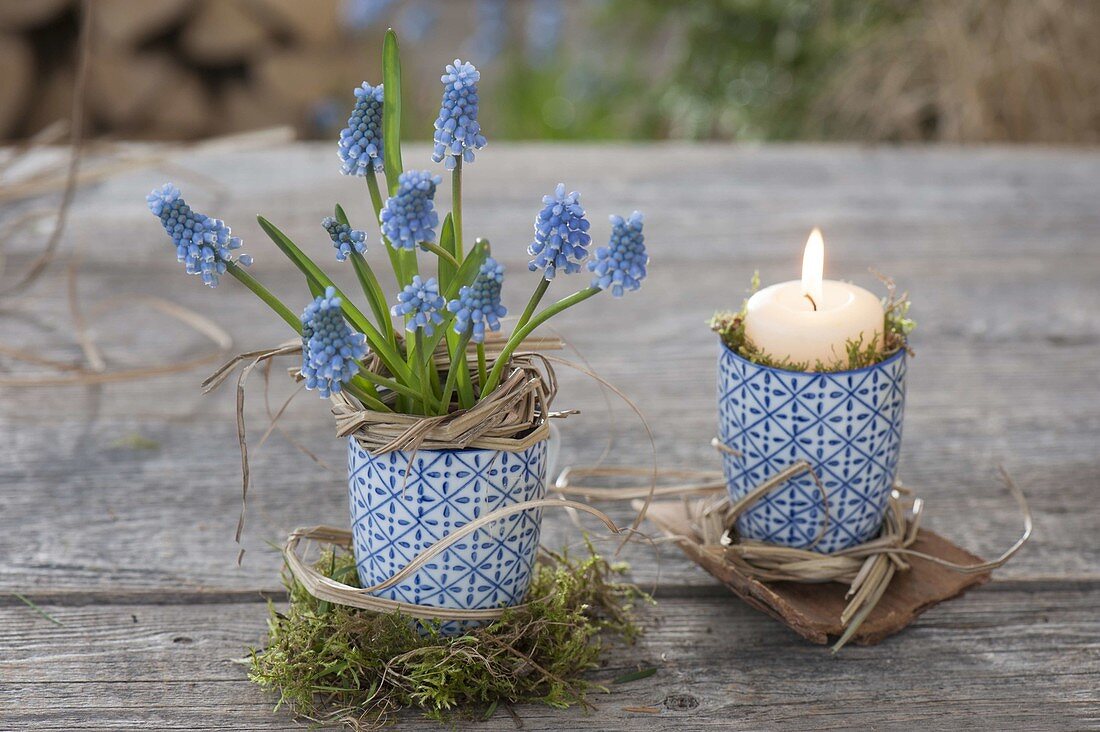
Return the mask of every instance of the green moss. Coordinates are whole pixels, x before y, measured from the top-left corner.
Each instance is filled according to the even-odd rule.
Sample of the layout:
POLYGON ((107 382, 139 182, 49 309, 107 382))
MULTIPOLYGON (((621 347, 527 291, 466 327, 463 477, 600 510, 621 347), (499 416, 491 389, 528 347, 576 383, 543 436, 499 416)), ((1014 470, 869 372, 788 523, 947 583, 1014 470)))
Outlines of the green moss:
MULTIPOLYGON (((633 586, 615 580, 622 567, 612 566, 589 546, 589 557, 578 559, 552 554, 537 566, 525 606, 509 610, 497 621, 458 637, 441 636, 437 625, 395 614, 381 614, 316 600, 286 573, 291 605, 284 614, 270 604, 269 639, 266 649, 253 651, 249 679, 279 694, 278 707, 287 703, 301 716, 319 722, 340 722, 359 730, 383 725, 391 713, 405 707, 418 708, 434 719, 491 714, 499 703, 537 702, 561 708, 584 703, 589 692, 607 690, 584 677, 595 668, 609 633, 631 643, 639 632, 632 612, 635 603, 649 598, 633 586)), ((318 570, 347 584, 356 585, 354 561, 350 555, 327 553, 318 564, 318 570)))
MULTIPOLYGON (((750 362, 773 368, 795 371, 833 372, 864 368, 885 360, 902 349, 910 350, 908 346, 908 337, 917 324, 909 317, 910 302, 907 293, 898 293, 893 279, 879 275, 888 292, 882 300, 885 312, 884 325, 884 348, 878 351, 873 344, 864 345, 862 337, 855 341, 849 340, 846 344, 847 358, 845 362, 827 365, 822 363, 793 362, 788 359, 778 360, 759 350, 747 337, 745 331, 745 317, 747 309, 747 297, 739 311, 717 311, 707 324, 730 349, 750 362)), ((760 288, 758 271, 751 281, 749 297, 760 288)))

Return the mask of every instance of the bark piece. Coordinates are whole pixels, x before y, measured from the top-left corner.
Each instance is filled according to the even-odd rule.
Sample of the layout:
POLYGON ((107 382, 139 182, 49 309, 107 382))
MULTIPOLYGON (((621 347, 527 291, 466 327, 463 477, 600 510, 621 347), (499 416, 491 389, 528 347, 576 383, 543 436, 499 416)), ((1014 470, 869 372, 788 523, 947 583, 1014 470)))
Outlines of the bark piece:
POLYGON ((315 46, 330 46, 343 32, 339 15, 339 4, 337 0, 311 0, 307 3, 300 0, 245 0, 246 7, 250 10, 255 18, 272 32, 292 39, 297 42, 315 46))
MULTIPOLYGON (((646 516, 677 544, 686 555, 719 580, 746 603, 768 614, 811 642, 823 644, 845 632, 839 619, 846 603, 847 586, 839 583, 810 584, 789 582, 763 583, 747 576, 723 559, 720 547, 706 547, 695 538, 682 503, 678 501, 660 501, 651 505, 646 516)), ((906 627, 928 608, 961 595, 966 589, 989 582, 990 574, 964 575, 925 560, 913 557, 910 570, 896 574, 883 597, 853 637, 852 642, 862 645, 873 645, 906 627)), ((932 532, 922 528, 912 549, 958 563, 969 564, 984 561, 932 532)))
POLYGON ((0 29, 8 29, 15 30, 43 25, 57 16, 71 4, 71 0, 0 0, 0 29))
POLYGON ((35 75, 33 54, 28 43, 13 35, 0 35, 0 68, 3 80, 0 84, 0 139, 5 138, 13 132, 26 112, 35 75))
POLYGON ((97 49, 119 49, 132 46, 159 34, 167 32, 176 26, 190 6, 189 0, 96 0, 93 18, 97 49))
POLYGON ((199 7, 193 18, 186 25, 180 39, 181 46, 188 57, 199 64, 216 66, 236 63, 257 57, 268 47, 270 39, 264 27, 244 5, 236 0, 206 0, 199 7))

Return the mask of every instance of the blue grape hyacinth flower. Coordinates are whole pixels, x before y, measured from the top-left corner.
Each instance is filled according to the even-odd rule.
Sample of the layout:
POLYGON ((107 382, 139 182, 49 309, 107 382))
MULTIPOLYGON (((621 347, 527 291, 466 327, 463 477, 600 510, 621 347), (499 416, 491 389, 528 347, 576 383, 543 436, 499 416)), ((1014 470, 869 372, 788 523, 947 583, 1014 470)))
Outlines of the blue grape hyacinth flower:
POLYGON ((179 189, 171 183, 165 183, 162 187, 151 192, 146 198, 150 211, 159 218, 164 229, 176 246, 178 261, 185 263, 187 273, 200 275, 204 283, 212 288, 218 286, 218 276, 225 273, 227 263, 236 261, 245 266, 252 264, 252 257, 244 254, 235 259, 231 251, 242 247, 241 239, 232 235, 231 229, 221 219, 214 219, 192 210, 183 198, 179 189))
POLYGON ((455 59, 453 64, 448 64, 441 78, 444 88, 441 106, 435 125, 433 161, 438 162, 445 161, 445 167, 449 170, 455 168, 457 156, 461 156, 466 163, 474 162, 474 151, 482 148, 488 143, 481 133, 478 121, 479 101, 477 90, 480 73, 471 63, 455 59))
POLYGON ((637 290, 647 273, 648 256, 644 244, 642 212, 634 211, 627 220, 615 215, 611 215, 612 231, 608 246, 598 248, 595 259, 589 262, 588 267, 594 274, 591 286, 606 290, 610 288, 614 297, 621 297, 626 290, 637 290))
POLYGON ((503 281, 504 267, 488 256, 481 266, 472 284, 461 288, 458 298, 448 303, 448 309, 455 314, 454 331, 461 335, 469 333, 472 341, 479 344, 484 341, 486 330, 500 331, 499 319, 507 315, 507 310, 501 303, 501 290, 503 281))
POLYGON ((434 176, 428 171, 406 171, 400 175, 398 189, 395 195, 388 198, 380 214, 381 231, 395 249, 414 250, 419 242, 435 243, 435 228, 440 221, 433 202, 436 188, 442 181, 440 176, 434 176))
POLYGON ((358 372, 358 361, 366 355, 365 335, 352 331, 344 319, 340 300, 333 287, 328 287, 323 295, 318 297, 307 306, 301 317, 302 327, 303 360, 301 372, 305 378, 306 389, 317 389, 323 399, 341 391, 342 386, 358 372))
POLYGON ((360 230, 353 229, 347 224, 342 223, 333 217, 325 217, 321 223, 329 235, 337 251, 336 257, 337 261, 344 262, 353 250, 361 255, 368 251, 365 243, 366 232, 360 230))
POLYGON ((591 241, 588 231, 590 225, 577 192, 566 194, 564 184, 558 183, 553 195, 543 196, 544 207, 536 216, 534 227, 535 231, 534 241, 528 248, 528 253, 535 257, 529 264, 530 271, 543 270, 545 279, 552 280, 559 269, 568 274, 580 271, 582 262, 587 256, 587 248, 591 241))
POLYGON ((410 317, 406 323, 406 331, 413 332, 421 328, 426 336, 431 337, 435 331, 435 326, 443 323, 443 316, 439 313, 445 308, 445 300, 440 294, 438 281, 433 277, 424 282, 420 276, 416 274, 410 284, 397 295, 398 303, 392 307, 391 314, 396 317, 410 317))
POLYGON ((341 131, 338 146, 338 152, 342 165, 342 172, 347 175, 365 176, 370 170, 379 171, 383 169, 382 119, 383 107, 383 85, 372 86, 367 82, 363 82, 361 87, 354 89, 356 102, 345 128, 341 131))

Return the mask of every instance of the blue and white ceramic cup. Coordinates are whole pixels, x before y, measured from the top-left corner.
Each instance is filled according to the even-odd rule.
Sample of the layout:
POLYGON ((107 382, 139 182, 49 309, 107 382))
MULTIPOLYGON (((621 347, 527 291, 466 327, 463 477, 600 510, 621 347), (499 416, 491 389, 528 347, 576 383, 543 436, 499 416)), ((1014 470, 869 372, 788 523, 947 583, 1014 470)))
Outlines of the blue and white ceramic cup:
POLYGON ((902 350, 874 366, 856 370, 830 373, 793 372, 755 364, 737 355, 721 342, 718 363, 719 440, 741 455, 724 454, 724 472, 731 498, 735 501, 769 478, 801 459, 809 462, 821 480, 828 498, 828 516, 824 510, 822 493, 809 473, 794 478, 760 499, 739 518, 736 528, 741 537, 829 554, 864 542, 878 534, 894 482, 901 443, 905 395, 906 353, 902 350))
MULTIPOLYGON (((547 443, 546 439, 518 453, 483 449, 398 451, 373 456, 351 437, 348 449, 349 492, 354 553, 361 585, 367 588, 390 578, 423 551, 467 523, 498 508, 545 497, 547 443)), ((491 608, 518 604, 523 600, 530 583, 540 537, 541 509, 532 509, 500 519, 456 543, 394 587, 376 592, 377 596, 424 606, 463 609, 491 608)))

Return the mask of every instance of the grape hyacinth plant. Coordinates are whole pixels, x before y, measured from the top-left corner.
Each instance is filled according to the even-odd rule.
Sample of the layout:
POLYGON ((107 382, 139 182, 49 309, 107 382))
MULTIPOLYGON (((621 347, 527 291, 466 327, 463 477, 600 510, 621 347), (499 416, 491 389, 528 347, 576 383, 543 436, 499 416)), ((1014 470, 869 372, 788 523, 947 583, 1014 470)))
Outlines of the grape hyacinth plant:
POLYGON ((486 330, 495 332, 500 330, 499 318, 506 316, 507 310, 501 303, 501 287, 503 283, 504 268, 490 257, 483 262, 473 283, 461 288, 458 298, 448 303, 447 307, 454 315, 454 333, 468 337, 476 343, 484 343, 486 330))
POLYGON ((338 151, 342 166, 342 172, 347 175, 364 176, 368 170, 374 171, 383 170, 382 118, 384 91, 382 85, 372 86, 364 81, 362 86, 354 90, 356 102, 346 126, 340 133, 338 151))
POLYGON ((352 229, 348 224, 340 222, 335 217, 325 217, 322 221, 322 226, 328 233, 333 244, 337 250, 336 259, 341 262, 346 261, 353 250, 360 255, 367 253, 365 241, 366 235, 364 231, 352 229))
POLYGON ((393 247, 414 251, 419 243, 434 243, 439 219, 434 207, 434 197, 437 187, 442 181, 441 176, 434 176, 428 171, 408 171, 400 174, 397 192, 387 200, 379 216, 383 235, 387 237, 393 247))
POLYGON ((302 339, 301 375, 307 388, 325 397, 341 394, 357 400, 368 410, 434 417, 468 409, 499 387, 514 353, 537 328, 563 311, 608 289, 615 298, 640 287, 648 267, 640 212, 625 218, 612 216, 608 245, 589 252, 593 234, 579 195, 559 183, 535 214, 534 237, 528 248, 530 270, 541 275, 510 333, 502 332, 507 310, 501 299, 506 270, 490 254, 489 242, 481 238, 464 247, 461 196, 462 169, 486 143, 478 121, 478 70, 470 63, 457 60, 446 67, 432 160, 451 170, 451 208, 442 219, 434 196, 443 179, 429 170, 404 170, 401 152, 401 84, 396 34, 389 31, 383 45, 383 84, 364 83, 354 90, 354 107, 337 144, 342 173, 365 179, 372 215, 397 285, 397 295, 387 296, 367 255, 367 231, 354 227, 340 204, 322 223, 340 262, 350 262, 363 296, 359 307, 300 246, 266 218, 258 216, 259 226, 304 275, 311 298, 300 316, 243 267, 252 263, 247 255, 233 256, 242 243, 224 222, 192 211, 175 186, 167 184, 148 195, 148 208, 162 223, 188 273, 197 274, 212 288, 225 273, 240 281, 282 318, 302 339), (593 274, 590 283, 545 306, 541 303, 553 283, 561 283, 586 268, 593 274), (486 343, 493 344, 497 357, 487 358, 486 343))
MULTIPOLYGON (((161 188, 153 191, 146 198, 150 211, 160 219, 164 229, 176 246, 178 262, 185 263, 186 273, 200 275, 204 283, 212 288, 217 287, 220 275, 225 273, 229 263, 235 261, 231 251, 242 246, 241 239, 233 236, 229 227, 221 220, 193 211, 183 198, 179 189, 170 183, 165 183, 161 188)), ((242 255, 236 260, 248 267, 253 259, 248 255, 242 255)))
POLYGON ((435 326, 443 322, 442 312, 446 304, 439 292, 439 286, 436 278, 430 278, 425 282, 417 274, 411 283, 398 294, 398 302, 391 310, 391 314, 396 317, 407 317, 406 330, 415 333, 418 329, 423 330, 425 335, 430 337, 434 334, 435 326))
POLYGON ((554 194, 543 197, 544 207, 536 217, 534 242, 529 246, 528 253, 535 258, 528 264, 531 271, 543 270, 545 279, 552 280, 559 269, 568 274, 581 271, 581 263, 588 256, 587 247, 591 241, 588 221, 577 192, 566 194, 564 184, 558 183, 554 194))
POLYGON ((323 295, 319 296, 307 306, 302 316, 302 349, 303 361, 301 372, 305 380, 306 389, 317 389, 323 398, 341 390, 343 384, 358 372, 358 362, 366 355, 365 336, 353 332, 346 323, 341 308, 341 299, 336 295, 334 287, 328 287, 323 295))
POLYGON ((481 133, 478 121, 479 101, 477 90, 480 73, 471 63, 455 59, 453 63, 447 65, 441 80, 444 85, 444 92, 440 111, 435 124, 433 162, 444 162, 448 171, 459 165, 459 158, 466 163, 474 162, 474 152, 487 144, 486 139, 481 133))
POLYGON ((635 210, 628 220, 614 214, 609 217, 613 228, 608 247, 598 248, 594 259, 589 261, 588 266, 589 270, 595 273, 591 285, 603 289, 611 289, 613 297, 622 297, 624 290, 637 290, 645 277, 648 261, 642 232, 643 224, 643 215, 635 210))

